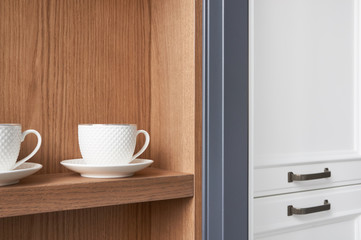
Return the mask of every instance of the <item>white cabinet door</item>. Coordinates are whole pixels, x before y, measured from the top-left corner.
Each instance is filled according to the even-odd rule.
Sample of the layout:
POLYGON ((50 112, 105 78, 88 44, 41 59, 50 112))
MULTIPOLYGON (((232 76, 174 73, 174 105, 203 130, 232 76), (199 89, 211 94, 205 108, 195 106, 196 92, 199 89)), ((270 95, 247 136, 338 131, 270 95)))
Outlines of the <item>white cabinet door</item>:
POLYGON ((257 198, 254 201, 254 239, 281 240, 303 240, 307 239, 334 240, 361 240, 361 234, 360 230, 361 222, 361 185, 351 186, 304 192, 267 197, 257 198), (296 214, 289 216, 288 212, 289 206, 301 209, 309 209, 310 207, 323 206, 325 200, 328 200, 329 208, 320 210, 317 212, 301 215, 296 214))
POLYGON ((359 232, 359 226, 360 222, 359 218, 356 217, 348 219, 342 219, 342 221, 337 222, 333 223, 333 222, 318 226, 313 226, 306 229, 300 229, 289 232, 282 233, 270 235, 269 236, 257 237, 254 239, 261 240, 321 240, 360 240, 361 236, 359 232))
POLYGON ((254 0, 251 15, 253 26, 251 37, 250 125, 251 153, 255 170, 255 195, 260 196, 347 184, 360 182, 361 175, 353 171, 347 172, 356 165, 361 167, 360 158, 360 71, 360 0, 254 0), (313 180, 306 183, 287 183, 287 174, 291 171, 297 174, 306 174, 323 172, 325 167, 336 174, 325 180, 313 180))

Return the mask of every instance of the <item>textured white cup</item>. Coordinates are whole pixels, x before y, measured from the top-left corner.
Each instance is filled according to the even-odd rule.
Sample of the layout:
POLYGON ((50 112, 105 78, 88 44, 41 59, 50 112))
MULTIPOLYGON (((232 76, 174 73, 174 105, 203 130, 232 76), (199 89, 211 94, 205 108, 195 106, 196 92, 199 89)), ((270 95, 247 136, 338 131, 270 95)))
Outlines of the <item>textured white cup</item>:
POLYGON ((21 124, 0 124, 0 172, 12 170, 28 160, 35 155, 40 148, 42 139, 40 134, 35 130, 27 130, 22 133, 21 124), (17 162, 16 163, 20 150, 21 142, 25 140, 25 136, 30 133, 37 135, 38 141, 37 145, 35 148, 28 156, 17 162))
POLYGON ((80 124, 78 127, 78 133, 80 150, 85 163, 91 165, 97 165, 110 166, 114 165, 127 164, 136 158, 144 152, 148 146, 150 141, 150 136, 145 130, 137 130, 137 126, 134 124, 80 124), (139 152, 134 155, 137 135, 141 133, 145 134, 145 143, 139 152))

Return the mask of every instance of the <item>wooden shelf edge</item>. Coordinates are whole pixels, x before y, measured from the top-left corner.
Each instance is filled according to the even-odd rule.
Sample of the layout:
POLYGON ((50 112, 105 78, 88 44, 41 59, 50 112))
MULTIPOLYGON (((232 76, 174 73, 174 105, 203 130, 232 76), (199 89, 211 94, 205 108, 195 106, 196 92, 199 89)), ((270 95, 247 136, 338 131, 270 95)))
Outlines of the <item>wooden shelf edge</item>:
POLYGON ((144 202, 182 198, 193 197, 194 191, 194 175, 185 173, 174 172, 155 168, 147 168, 134 175, 133 177, 116 179, 101 179, 85 178, 73 173, 62 173, 37 175, 31 176, 23 180, 18 184, 5 187, 0 187, 0 217, 7 217, 50 212, 107 206, 124 204, 144 202))

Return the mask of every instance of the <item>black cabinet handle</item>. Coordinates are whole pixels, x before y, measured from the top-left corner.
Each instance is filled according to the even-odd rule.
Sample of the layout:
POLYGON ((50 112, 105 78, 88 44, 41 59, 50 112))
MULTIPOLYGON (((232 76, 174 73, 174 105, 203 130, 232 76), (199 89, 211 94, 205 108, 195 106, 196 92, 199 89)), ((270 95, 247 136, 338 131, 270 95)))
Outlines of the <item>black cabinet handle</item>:
POLYGON ((331 170, 330 172, 328 168, 326 168, 325 167, 324 172, 320 173, 308 174, 295 174, 292 172, 288 172, 288 182, 299 181, 303 181, 312 180, 316 179, 327 178, 331 177, 331 170))
POLYGON ((287 214, 288 216, 297 215, 302 215, 319 212, 326 211, 331 209, 331 204, 327 201, 329 200, 324 200, 324 205, 317 206, 313 207, 305 208, 295 208, 291 205, 290 204, 287 208, 287 214))

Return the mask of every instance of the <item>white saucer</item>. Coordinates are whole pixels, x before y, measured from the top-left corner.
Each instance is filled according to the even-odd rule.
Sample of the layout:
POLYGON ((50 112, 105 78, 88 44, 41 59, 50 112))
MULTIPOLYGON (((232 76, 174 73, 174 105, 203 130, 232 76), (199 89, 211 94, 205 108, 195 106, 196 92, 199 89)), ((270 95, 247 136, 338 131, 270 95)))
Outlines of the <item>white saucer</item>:
POLYGON ((19 182, 19 180, 33 174, 42 168, 41 164, 29 162, 26 162, 21 165, 15 169, 10 171, 0 172, 0 186, 5 186, 15 184, 19 182))
POLYGON ((80 173, 81 177, 96 178, 119 178, 132 176, 136 172, 141 170, 147 167, 153 163, 153 160, 141 159, 134 159, 131 163, 122 165, 108 166, 91 165, 87 165, 83 159, 73 159, 71 160, 65 160, 61 162, 62 165, 71 170, 80 173))

